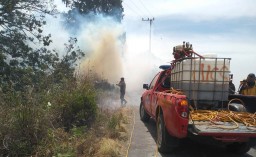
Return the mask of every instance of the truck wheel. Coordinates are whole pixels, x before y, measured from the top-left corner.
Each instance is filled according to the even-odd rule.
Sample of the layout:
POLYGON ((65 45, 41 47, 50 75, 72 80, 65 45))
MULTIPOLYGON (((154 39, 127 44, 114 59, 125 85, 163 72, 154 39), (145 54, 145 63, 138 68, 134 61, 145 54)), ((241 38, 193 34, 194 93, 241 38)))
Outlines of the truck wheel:
POLYGON ((232 153, 237 154, 243 154, 247 153, 250 149, 251 148, 249 144, 250 143, 244 142, 240 143, 233 143, 229 145, 226 146, 226 150, 232 153))
POLYGON ((159 152, 166 153, 171 151, 176 147, 179 145, 179 139, 171 136, 168 132, 165 126, 164 119, 162 114, 159 114, 159 115, 157 119, 157 144, 159 152))
POLYGON ((140 119, 144 122, 148 122, 150 118, 149 114, 145 111, 143 103, 141 101, 140 108, 140 119))

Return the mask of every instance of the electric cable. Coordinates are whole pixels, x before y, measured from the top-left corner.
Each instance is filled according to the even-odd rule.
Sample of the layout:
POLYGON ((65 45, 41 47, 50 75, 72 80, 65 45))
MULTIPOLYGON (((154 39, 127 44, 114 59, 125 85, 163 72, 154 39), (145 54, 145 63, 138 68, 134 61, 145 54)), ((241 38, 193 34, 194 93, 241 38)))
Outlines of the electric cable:
POLYGON ((136 9, 133 9, 130 5, 129 6, 127 2, 123 1, 124 4, 130 9, 133 14, 134 12, 136 16, 137 15, 139 17, 143 17, 141 13, 140 15, 139 11, 138 13, 136 9))
POLYGON ((134 6, 139 10, 140 10, 140 11, 143 15, 147 15, 147 14, 143 8, 142 10, 140 6, 139 8, 136 4, 136 2, 135 4, 133 0, 130 0, 130 1, 133 5, 134 6))
POLYGON ((146 7, 142 1, 140 0, 139 1, 147 12, 148 12, 150 16, 154 17, 151 13, 146 7))

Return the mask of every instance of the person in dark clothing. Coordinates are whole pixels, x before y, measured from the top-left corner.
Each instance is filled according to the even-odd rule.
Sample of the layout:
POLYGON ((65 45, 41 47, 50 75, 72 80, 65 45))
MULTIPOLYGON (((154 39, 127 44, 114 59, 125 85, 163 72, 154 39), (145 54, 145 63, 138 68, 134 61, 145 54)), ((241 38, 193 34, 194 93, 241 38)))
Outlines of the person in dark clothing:
POLYGON ((235 85, 233 83, 233 74, 230 74, 229 77, 229 94, 235 94, 235 89, 236 91, 235 85))
POLYGON ((247 79, 242 81, 241 82, 239 93, 239 94, 246 95, 256 96, 256 78, 254 73, 250 73, 247 77, 247 79))
POLYGON ((235 86, 232 81, 231 79, 229 82, 229 94, 235 94, 235 90, 236 90, 235 86))
POLYGON ((123 77, 122 77, 119 83, 117 84, 116 85, 120 87, 120 94, 121 104, 122 106, 126 104, 127 102, 124 97, 125 96, 126 84, 123 77))

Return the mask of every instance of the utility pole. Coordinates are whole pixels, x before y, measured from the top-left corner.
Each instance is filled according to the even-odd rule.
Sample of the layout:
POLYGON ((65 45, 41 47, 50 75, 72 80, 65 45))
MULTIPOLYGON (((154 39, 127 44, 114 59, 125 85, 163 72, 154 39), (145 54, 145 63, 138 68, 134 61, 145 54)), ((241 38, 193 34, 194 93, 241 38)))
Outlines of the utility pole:
POLYGON ((154 21, 154 17, 150 19, 150 18, 145 19, 143 18, 142 17, 142 21, 149 21, 150 22, 150 26, 149 39, 149 53, 151 53, 151 30, 152 22, 154 21))

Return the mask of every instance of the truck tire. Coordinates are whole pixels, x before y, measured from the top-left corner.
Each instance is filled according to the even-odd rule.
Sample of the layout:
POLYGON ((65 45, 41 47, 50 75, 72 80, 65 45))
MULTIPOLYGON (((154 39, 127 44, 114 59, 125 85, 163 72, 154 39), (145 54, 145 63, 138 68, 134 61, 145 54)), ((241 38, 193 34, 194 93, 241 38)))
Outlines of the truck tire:
POLYGON ((164 119, 162 114, 159 114, 156 125, 157 125, 157 141, 158 151, 162 153, 167 153, 173 151, 174 148, 178 147, 179 143, 179 139, 171 136, 168 132, 165 126, 164 119))
POLYGON ((241 155, 247 153, 250 149, 251 148, 248 142, 244 142, 240 143, 233 143, 226 146, 226 150, 229 152, 236 154, 240 154, 241 155))
POLYGON ((143 103, 141 101, 140 108, 140 119, 144 122, 148 122, 150 118, 149 114, 145 111, 143 103))

